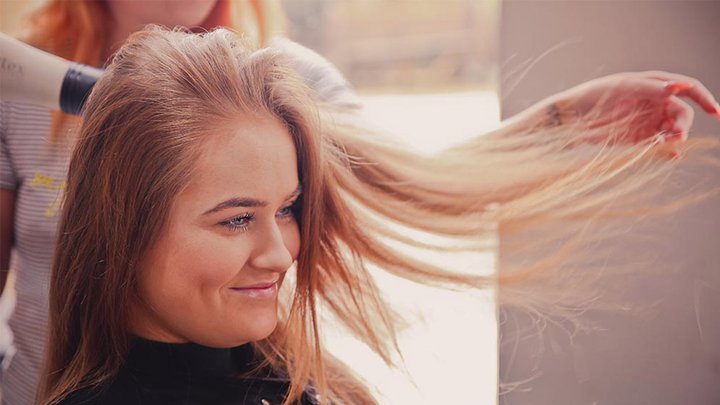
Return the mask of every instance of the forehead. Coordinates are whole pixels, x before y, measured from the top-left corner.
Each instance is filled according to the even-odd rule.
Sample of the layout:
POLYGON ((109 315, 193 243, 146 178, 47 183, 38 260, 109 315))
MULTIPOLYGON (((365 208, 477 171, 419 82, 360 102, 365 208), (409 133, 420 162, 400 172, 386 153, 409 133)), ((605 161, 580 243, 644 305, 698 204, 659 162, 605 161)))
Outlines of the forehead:
POLYGON ((250 197, 260 197, 270 200, 276 195, 285 196, 294 190, 298 182, 296 150, 290 133, 280 120, 269 115, 257 117, 242 116, 203 137, 199 158, 194 162, 191 180, 183 195, 202 196, 214 199, 242 195, 250 197))

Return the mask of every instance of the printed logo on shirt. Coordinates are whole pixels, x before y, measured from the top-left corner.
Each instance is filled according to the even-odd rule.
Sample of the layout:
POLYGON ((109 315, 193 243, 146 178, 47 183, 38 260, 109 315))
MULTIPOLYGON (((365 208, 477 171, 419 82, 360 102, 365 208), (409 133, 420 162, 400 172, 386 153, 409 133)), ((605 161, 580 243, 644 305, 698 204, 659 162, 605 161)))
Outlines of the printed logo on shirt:
POLYGON ((56 215, 60 208, 62 192, 66 186, 66 181, 64 180, 59 181, 52 176, 40 172, 36 172, 30 184, 30 188, 40 188, 51 191, 57 192, 57 196, 45 209, 44 215, 49 218, 56 215))

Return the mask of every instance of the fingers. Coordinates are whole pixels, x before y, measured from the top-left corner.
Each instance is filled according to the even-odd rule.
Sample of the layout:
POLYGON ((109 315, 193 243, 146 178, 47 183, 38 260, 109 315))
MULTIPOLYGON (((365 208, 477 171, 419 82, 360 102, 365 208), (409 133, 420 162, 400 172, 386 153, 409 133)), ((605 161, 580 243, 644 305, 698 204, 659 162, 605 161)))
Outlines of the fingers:
POLYGON ((666 92, 670 95, 676 95, 688 98, 692 100, 700 106, 703 110, 720 118, 720 105, 709 90, 697 79, 684 75, 666 72, 657 71, 645 72, 651 78, 662 82, 664 86, 667 81, 666 92))
POLYGON ((666 144, 664 148, 669 159, 674 160, 679 160, 681 155, 677 147, 678 142, 683 142, 687 139, 689 130, 691 128, 694 117, 694 111, 690 105, 678 97, 672 95, 667 101, 665 109, 665 119, 662 124, 661 129, 664 135, 663 140, 666 144))
POLYGON ((667 134, 665 138, 668 141, 682 141, 686 140, 694 119, 694 111, 690 105, 675 96, 671 96, 668 100, 666 106, 666 117, 662 124, 660 129, 667 134))
POLYGON ((654 78, 653 78, 632 75, 627 77, 622 78, 617 85, 616 89, 621 91, 623 93, 629 93, 637 97, 652 99, 664 98, 675 94, 680 91, 684 90, 682 85, 678 86, 666 86, 664 81, 660 81, 654 78))

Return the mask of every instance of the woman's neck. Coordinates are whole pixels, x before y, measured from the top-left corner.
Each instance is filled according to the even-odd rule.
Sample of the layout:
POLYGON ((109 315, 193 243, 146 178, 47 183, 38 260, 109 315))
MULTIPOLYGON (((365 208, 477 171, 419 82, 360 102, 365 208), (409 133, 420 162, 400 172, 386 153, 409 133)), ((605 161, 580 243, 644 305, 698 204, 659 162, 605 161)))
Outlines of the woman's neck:
POLYGON ((121 46, 131 34, 140 28, 140 24, 130 21, 126 21, 113 17, 112 26, 108 37, 106 53, 103 57, 103 61, 106 61, 115 51, 121 47, 121 46))

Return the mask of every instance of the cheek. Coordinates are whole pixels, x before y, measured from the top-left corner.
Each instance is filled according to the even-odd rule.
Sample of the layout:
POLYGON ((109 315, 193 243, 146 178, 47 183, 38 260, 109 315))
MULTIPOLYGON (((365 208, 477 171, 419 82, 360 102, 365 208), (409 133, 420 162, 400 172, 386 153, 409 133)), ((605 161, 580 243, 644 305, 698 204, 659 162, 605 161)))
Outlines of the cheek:
POLYGON ((231 238, 224 238, 212 237, 201 231, 189 233, 183 237, 177 237, 167 243, 160 244, 155 251, 159 253, 155 255, 149 266, 144 290, 159 292, 168 299, 181 299, 216 292, 234 279, 248 258, 248 249, 244 248, 231 238))

